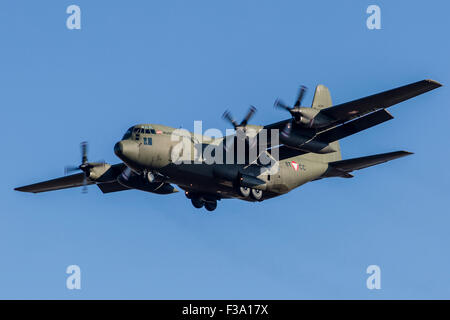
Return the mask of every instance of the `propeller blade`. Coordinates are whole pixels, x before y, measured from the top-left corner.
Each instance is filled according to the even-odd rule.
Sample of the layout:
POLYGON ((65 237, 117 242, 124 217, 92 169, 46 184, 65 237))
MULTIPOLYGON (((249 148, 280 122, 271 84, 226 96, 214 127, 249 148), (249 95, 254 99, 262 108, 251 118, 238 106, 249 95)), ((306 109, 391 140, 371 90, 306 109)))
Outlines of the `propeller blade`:
POLYGON ((81 169, 77 166, 66 166, 64 169, 64 174, 67 175, 67 174, 73 172, 78 171, 81 169))
POLYGON ((87 163, 88 159, 87 161, 87 151, 88 143, 86 141, 82 141, 80 145, 81 149, 82 159, 82 164, 87 163))
POLYGON ((226 110, 228 111, 225 111, 222 117, 226 120, 230 122, 233 126, 236 130, 236 128, 238 125, 238 124, 233 118, 230 112, 230 111, 226 110))
POLYGON ((240 126, 244 126, 244 127, 246 126, 248 122, 254 114, 256 112, 256 108, 254 106, 250 106, 250 108, 247 114, 240 124, 240 126))
POLYGON ((284 103, 279 99, 277 99, 274 103, 274 107, 278 107, 288 111, 290 111, 290 107, 284 103))
POLYGON ((82 193, 84 194, 88 192, 87 183, 87 178, 85 173, 83 181, 82 193))
POLYGON ((305 93, 307 89, 306 87, 302 85, 300 88, 300 89, 297 100, 294 106, 294 107, 298 107, 300 106, 303 99, 305 93))

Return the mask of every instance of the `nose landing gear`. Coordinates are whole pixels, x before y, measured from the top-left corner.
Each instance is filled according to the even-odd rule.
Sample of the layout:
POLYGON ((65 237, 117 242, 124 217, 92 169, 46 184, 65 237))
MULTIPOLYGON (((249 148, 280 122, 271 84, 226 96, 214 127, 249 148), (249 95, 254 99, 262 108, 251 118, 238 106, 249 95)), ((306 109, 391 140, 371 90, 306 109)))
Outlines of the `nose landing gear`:
POLYGON ((217 199, 212 198, 195 194, 191 194, 190 192, 185 192, 186 197, 190 199, 193 206, 198 209, 205 207, 206 210, 210 212, 214 211, 217 207, 217 199))

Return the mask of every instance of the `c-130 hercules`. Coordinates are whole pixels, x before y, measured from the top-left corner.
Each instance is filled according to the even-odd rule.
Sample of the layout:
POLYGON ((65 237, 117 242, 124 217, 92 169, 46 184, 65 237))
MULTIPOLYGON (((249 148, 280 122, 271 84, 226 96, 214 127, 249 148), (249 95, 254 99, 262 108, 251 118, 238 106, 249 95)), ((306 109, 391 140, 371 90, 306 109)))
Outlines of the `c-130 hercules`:
POLYGON ((424 80, 338 105, 333 106, 328 88, 322 85, 317 85, 311 108, 300 106, 305 92, 305 87, 301 87, 298 97, 292 108, 277 100, 274 105, 291 113, 290 119, 263 126, 247 125, 255 110, 253 106, 240 124, 231 118, 230 113, 226 112, 223 117, 232 123, 237 133, 231 137, 209 138, 209 143, 204 143, 208 138, 192 133, 188 134, 191 149, 211 147, 237 150, 238 142, 244 141, 245 151, 244 161, 218 162, 208 163, 200 158, 200 161, 179 163, 173 160, 174 148, 180 143, 172 138, 178 129, 161 125, 151 124, 136 125, 128 129, 122 139, 114 147, 114 153, 124 162, 115 164, 87 162, 87 143, 81 143, 82 155, 81 165, 69 169, 83 172, 47 181, 21 187, 14 189, 19 191, 37 193, 74 187, 96 184, 104 194, 132 189, 165 195, 179 191, 171 185, 178 185, 196 208, 205 207, 209 212, 216 209, 218 200, 233 198, 249 201, 261 201, 282 195, 308 182, 331 177, 352 178, 351 172, 412 154, 405 151, 399 151, 343 160, 340 153, 339 140, 346 137, 394 118, 386 108, 442 86, 438 82, 431 80, 424 80), (269 139, 254 159, 249 156, 251 145, 249 138, 249 131, 255 132, 251 138, 257 141, 261 132, 266 131, 269 137, 273 131, 280 132, 277 143, 269 139), (261 155, 272 160, 269 164, 260 162, 261 155))

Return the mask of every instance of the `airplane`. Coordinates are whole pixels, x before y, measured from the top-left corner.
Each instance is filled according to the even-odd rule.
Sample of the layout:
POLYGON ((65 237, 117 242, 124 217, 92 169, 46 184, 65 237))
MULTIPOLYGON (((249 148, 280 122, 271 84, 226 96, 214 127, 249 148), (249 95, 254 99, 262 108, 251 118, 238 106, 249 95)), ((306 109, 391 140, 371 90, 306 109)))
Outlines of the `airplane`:
POLYGON ((179 129, 157 124, 137 124, 128 129, 121 140, 114 145, 114 153, 122 162, 115 164, 88 161, 86 142, 81 143, 81 162, 79 166, 66 168, 66 173, 78 170, 82 172, 55 179, 15 188, 17 191, 37 193, 82 186, 85 192, 87 185, 97 185, 104 194, 133 189, 163 195, 179 192, 174 185, 182 189, 195 208, 204 208, 208 211, 215 211, 218 201, 232 198, 255 202, 266 200, 283 195, 308 182, 332 177, 353 178, 352 172, 412 154, 406 151, 398 151, 342 160, 339 140, 387 121, 393 119, 387 108, 442 86, 434 80, 424 80, 348 102, 333 106, 329 89, 322 84, 316 87, 311 107, 301 106, 307 88, 302 86, 293 106, 289 106, 278 99, 273 106, 290 113, 291 117, 282 121, 262 126, 247 124, 257 109, 251 107, 244 119, 238 124, 227 111, 223 117, 233 125, 235 134, 219 137, 209 137, 187 132, 188 146, 187 158, 193 160, 195 156, 198 161, 174 161, 173 154, 179 155, 186 150, 175 150, 180 142, 174 139, 179 129), (216 150, 231 150, 231 161, 209 163, 204 159, 195 155, 197 150, 203 150, 209 147, 216 150), (261 141, 264 130, 271 138, 262 143, 257 143, 261 148, 256 151, 256 156, 250 157, 256 141, 261 141), (237 161, 237 145, 244 145, 244 157, 237 161), (260 161, 264 155, 269 161, 260 161))

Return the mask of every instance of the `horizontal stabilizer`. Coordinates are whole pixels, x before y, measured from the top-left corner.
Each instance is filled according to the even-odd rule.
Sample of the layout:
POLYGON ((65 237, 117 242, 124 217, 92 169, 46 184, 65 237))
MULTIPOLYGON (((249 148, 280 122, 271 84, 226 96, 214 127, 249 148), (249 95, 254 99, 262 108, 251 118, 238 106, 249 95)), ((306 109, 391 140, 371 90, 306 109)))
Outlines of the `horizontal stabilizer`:
POLYGON ((404 151, 397 151, 393 152, 363 157, 344 160, 329 163, 329 168, 325 176, 329 177, 338 176, 344 176, 350 172, 361 169, 376 165, 405 156, 411 155, 412 153, 404 151))

